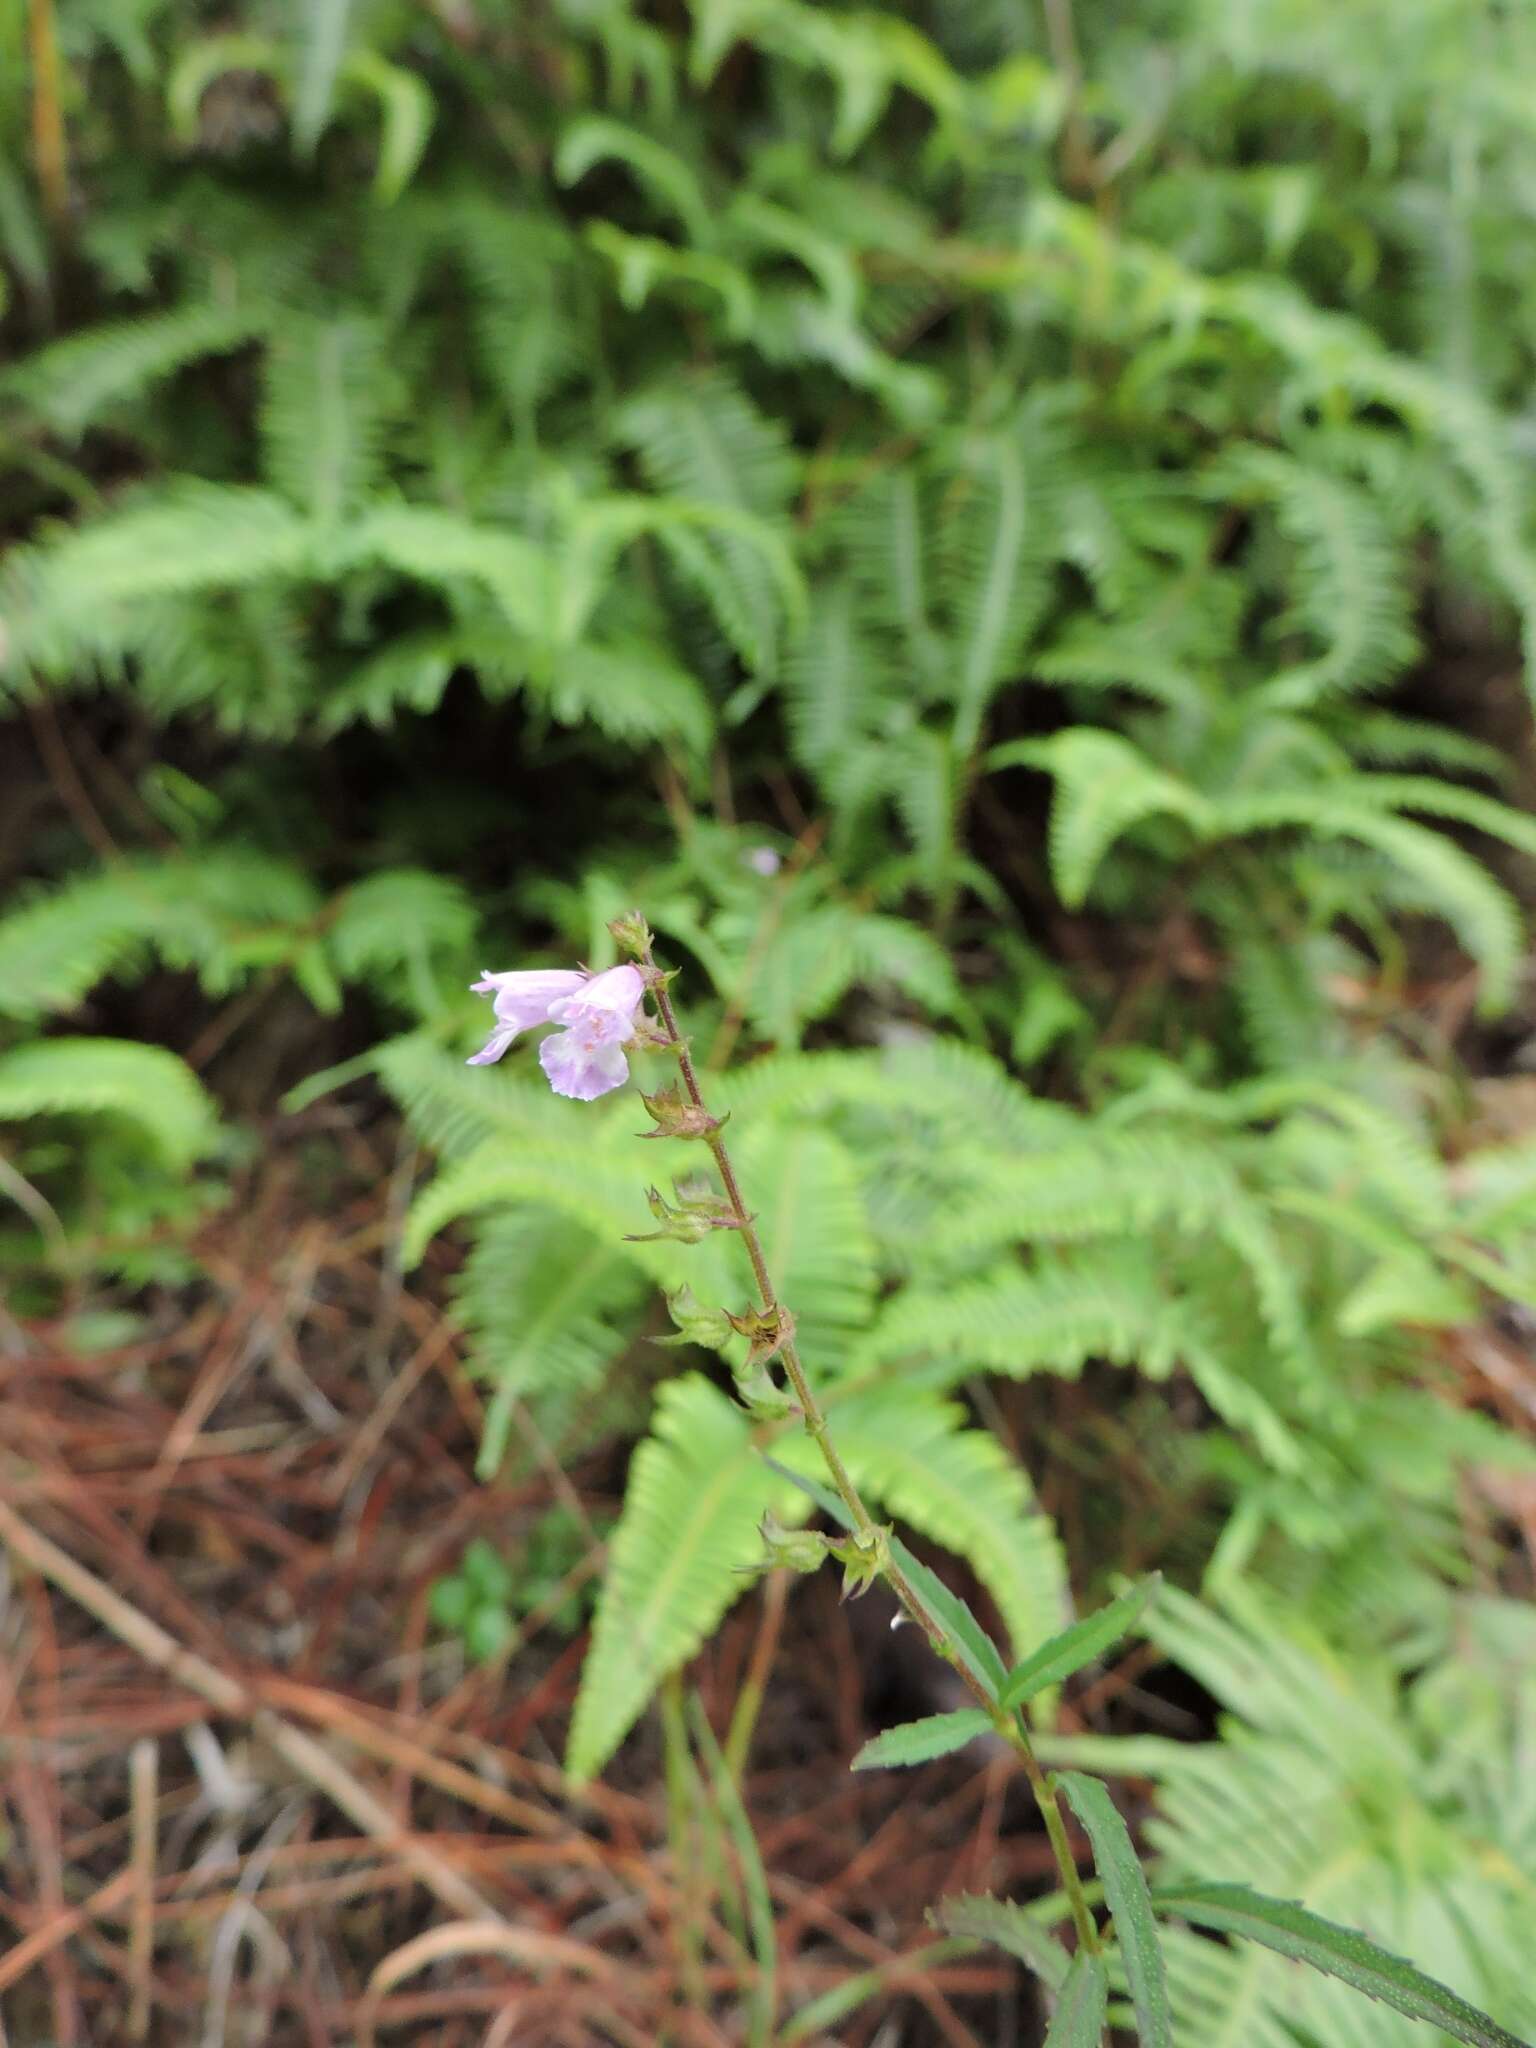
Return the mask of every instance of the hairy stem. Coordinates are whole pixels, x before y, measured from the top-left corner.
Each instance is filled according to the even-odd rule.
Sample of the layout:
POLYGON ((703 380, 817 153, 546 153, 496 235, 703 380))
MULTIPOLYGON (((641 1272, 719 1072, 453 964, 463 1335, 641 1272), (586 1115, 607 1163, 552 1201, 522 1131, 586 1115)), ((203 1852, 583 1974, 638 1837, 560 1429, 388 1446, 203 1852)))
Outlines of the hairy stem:
MULTIPOLYGON (((1044 1823, 1080 1943, 1092 1953, 1101 1948, 1097 1928, 1087 1904, 1055 1790, 1036 1757, 1021 1709, 1011 1714, 1002 1711, 971 1672, 952 1657, 947 1642, 894 1557, 882 1545, 880 1571, 907 1615, 921 1630, 937 1654, 952 1664, 979 1704, 1020 1757, 1044 1823)), ((808 1432, 817 1444, 836 1490, 860 1536, 875 1538, 878 1528, 836 1449, 825 1417, 791 1336, 778 1352, 808 1432)), ((762 1309, 768 1312, 780 1307, 759 1236, 747 1207, 724 1139, 717 1127, 705 1136, 754 1274, 762 1309)), ((708 1115, 687 1042, 680 1032, 664 979, 652 981, 652 993, 663 1032, 677 1058, 685 1091, 694 1107, 708 1115)), ((647 968, 656 970, 649 944, 641 955, 647 968)))

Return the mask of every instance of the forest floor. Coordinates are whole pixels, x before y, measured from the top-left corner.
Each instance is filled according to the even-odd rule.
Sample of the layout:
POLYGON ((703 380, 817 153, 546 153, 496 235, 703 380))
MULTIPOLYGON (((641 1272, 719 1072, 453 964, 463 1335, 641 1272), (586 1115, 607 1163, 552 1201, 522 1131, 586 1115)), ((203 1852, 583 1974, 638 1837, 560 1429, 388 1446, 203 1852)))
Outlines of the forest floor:
POLYGON ((391 1128, 327 1107, 287 1123, 195 1246, 204 1280, 150 1297, 144 1326, 128 1344, 85 1349, 91 1320, 0 1321, 0 1531, 13 1564, 0 1596, 0 1728, 14 1833, 0 1836, 0 2039, 13 2048, 116 2048, 120 2044, 514 2044, 820 2042, 1006 2047, 1038 2038, 1032 1996, 1008 1961, 937 1941, 924 1910, 947 1891, 1041 1892, 1050 1860, 1002 1760, 977 1749, 922 1772, 849 1774, 848 1761, 890 1702, 871 1698, 869 1632, 887 1633, 877 1596, 843 1607, 832 1578, 767 1582, 742 1601, 688 1679, 722 1742, 743 1691, 761 1702, 739 1791, 762 1865, 732 1837, 730 1804, 649 1721, 602 1783, 575 1794, 558 1766, 585 1638, 569 1631, 570 1597, 597 1574, 623 1468, 602 1457, 567 1474, 536 1449, 521 1483, 481 1485, 472 1471, 480 1417, 438 1271, 405 1284, 389 1258, 412 1171, 391 1128), (563 1581, 525 1618, 514 1650, 477 1665, 430 1617, 430 1590, 478 1536, 514 1559, 524 1531, 552 1506, 585 1532, 563 1581), (851 1981, 866 2001, 821 2025, 813 2002, 851 1981), (770 1965, 753 1932, 764 1890, 777 1926, 770 1965))

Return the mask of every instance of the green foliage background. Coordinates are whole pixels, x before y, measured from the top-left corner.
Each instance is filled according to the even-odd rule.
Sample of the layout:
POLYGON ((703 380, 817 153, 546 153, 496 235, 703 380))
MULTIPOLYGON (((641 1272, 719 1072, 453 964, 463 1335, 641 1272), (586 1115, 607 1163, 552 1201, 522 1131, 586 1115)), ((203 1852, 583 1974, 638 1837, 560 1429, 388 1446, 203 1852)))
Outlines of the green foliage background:
MULTIPOLYGON (((1504 1792, 1531 1737, 1529 1584, 1494 1503, 1531 1480, 1531 1444, 1458 1395, 1450 1363, 1485 1340, 1524 1352, 1536 1303, 1536 1150, 1480 1137, 1472 1097, 1527 1033, 1529 661, 1536 648, 1531 422, 1536 17, 1472 0, 1177 0, 1070 16, 1002 5, 847 9, 792 0, 316 5, 229 15, 177 0, 73 5, 59 13, 62 162, 37 151, 20 0, 0 3, 0 245, 5 267, 3 674, 15 725, 66 714, 118 762, 110 822, 41 836, 0 926, 3 1259, 24 1304, 84 1273, 130 1290, 183 1269, 185 1232, 277 1090, 383 1084, 440 1164, 411 1221, 413 1244, 468 1218, 460 1303, 490 1395, 485 1472, 519 1455, 522 1403, 565 1450, 646 1427, 658 1283, 733 1298, 727 1253, 621 1242, 645 1224, 630 1102, 575 1110, 519 1064, 466 1075, 478 965, 612 957, 606 918, 645 906, 743 1134, 742 1169, 854 1475, 892 1516, 967 1560, 1022 1654, 1123 1562, 1136 1519, 1102 1443, 1072 1447, 1105 1507, 1071 1573, 1035 1496, 1048 1453, 991 1428, 999 1383, 1087 1371, 1177 1513, 1137 1554, 1225 1605, 1221 1623, 1179 1604, 1162 1646, 1232 1712, 1218 1743, 1124 1757, 1159 1777, 1169 1868, 1245 1876, 1244 1843, 1265 1842, 1272 1888, 1362 1922, 1516 2026, 1533 2023, 1520 1939, 1536 1879, 1530 1796, 1504 1792), (242 1020, 212 1072, 230 1116, 144 1018, 183 976, 242 1020), (1243 1647, 1260 1608, 1295 1669, 1283 1699, 1243 1647), (1313 1786, 1318 1828, 1290 1856, 1274 1825, 1313 1786), (266 1031, 283 1047, 264 1097, 241 1080, 266 1031)), ((744 1416, 699 1355, 660 1390, 601 1598, 570 1761, 593 1772, 741 1587, 761 1511, 799 1500, 756 1455, 778 1426, 744 1416)), ((1279 1983, 1190 1936, 1174 1984, 1186 2041, 1289 2039, 1279 1983)), ((1320 1982, 1311 2036, 1393 2043, 1408 2024, 1320 1982)))

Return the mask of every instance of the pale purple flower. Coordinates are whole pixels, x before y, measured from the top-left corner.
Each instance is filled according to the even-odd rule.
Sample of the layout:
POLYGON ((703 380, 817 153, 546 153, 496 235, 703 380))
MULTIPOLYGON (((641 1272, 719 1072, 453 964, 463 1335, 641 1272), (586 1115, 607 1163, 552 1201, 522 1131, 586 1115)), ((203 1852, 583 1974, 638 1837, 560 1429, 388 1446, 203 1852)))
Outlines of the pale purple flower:
POLYGON ((782 858, 776 850, 768 846, 764 845, 750 849, 744 856, 747 865, 758 875, 765 878, 771 878, 778 873, 782 865, 782 858))
POLYGON ((493 996, 496 1024, 484 1048, 469 1059, 468 1064, 490 1064, 499 1060, 519 1033, 549 1019, 551 1004, 579 989, 587 978, 575 970, 528 970, 499 973, 483 972, 481 979, 471 986, 472 992, 493 996))
POLYGON ((540 1062, 556 1094, 588 1101, 621 1085, 629 1075, 623 1045, 634 1035, 636 1019, 644 995, 644 982, 637 967, 627 964, 604 971, 550 1005, 548 1020, 566 1027, 540 1045, 540 1062))
POLYGON ((556 1094, 589 1101, 621 1085, 629 1076, 624 1044, 633 1037, 645 986, 638 969, 625 964, 591 977, 573 970, 536 970, 484 975, 472 990, 494 997, 496 1024, 485 1046, 467 1063, 488 1064, 499 1060, 519 1033, 545 1021, 563 1026, 540 1047, 540 1062, 556 1094))

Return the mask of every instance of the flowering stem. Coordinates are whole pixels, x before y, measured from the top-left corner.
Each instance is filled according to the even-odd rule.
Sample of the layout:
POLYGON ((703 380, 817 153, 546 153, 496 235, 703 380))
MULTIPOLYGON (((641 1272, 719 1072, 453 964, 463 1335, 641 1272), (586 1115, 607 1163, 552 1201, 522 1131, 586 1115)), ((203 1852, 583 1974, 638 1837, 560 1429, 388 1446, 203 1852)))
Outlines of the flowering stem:
MULTIPOLYGON (((1000 1708, 973 1674, 954 1659, 950 1647, 884 1540, 831 1438, 827 1419, 814 1393, 791 1334, 777 1351, 809 1434, 816 1441, 834 1485, 859 1535, 876 1547, 880 1572, 910 1619, 919 1627, 937 1654, 951 1663, 1002 1736, 1018 1753, 1043 1820, 1081 1946, 1094 1954, 1101 1946, 1096 1925, 1087 1904, 1053 1784, 1037 1759, 1021 1709, 1010 1713, 1000 1708)), ((747 1208, 718 1124, 704 1132, 753 1271, 762 1309, 769 1313, 781 1308, 754 1223, 747 1208)), ((665 982, 657 972, 648 940, 640 957, 651 972, 650 985, 666 1041, 678 1059, 683 1085, 694 1108, 708 1116, 687 1042, 680 1033, 665 982)))

